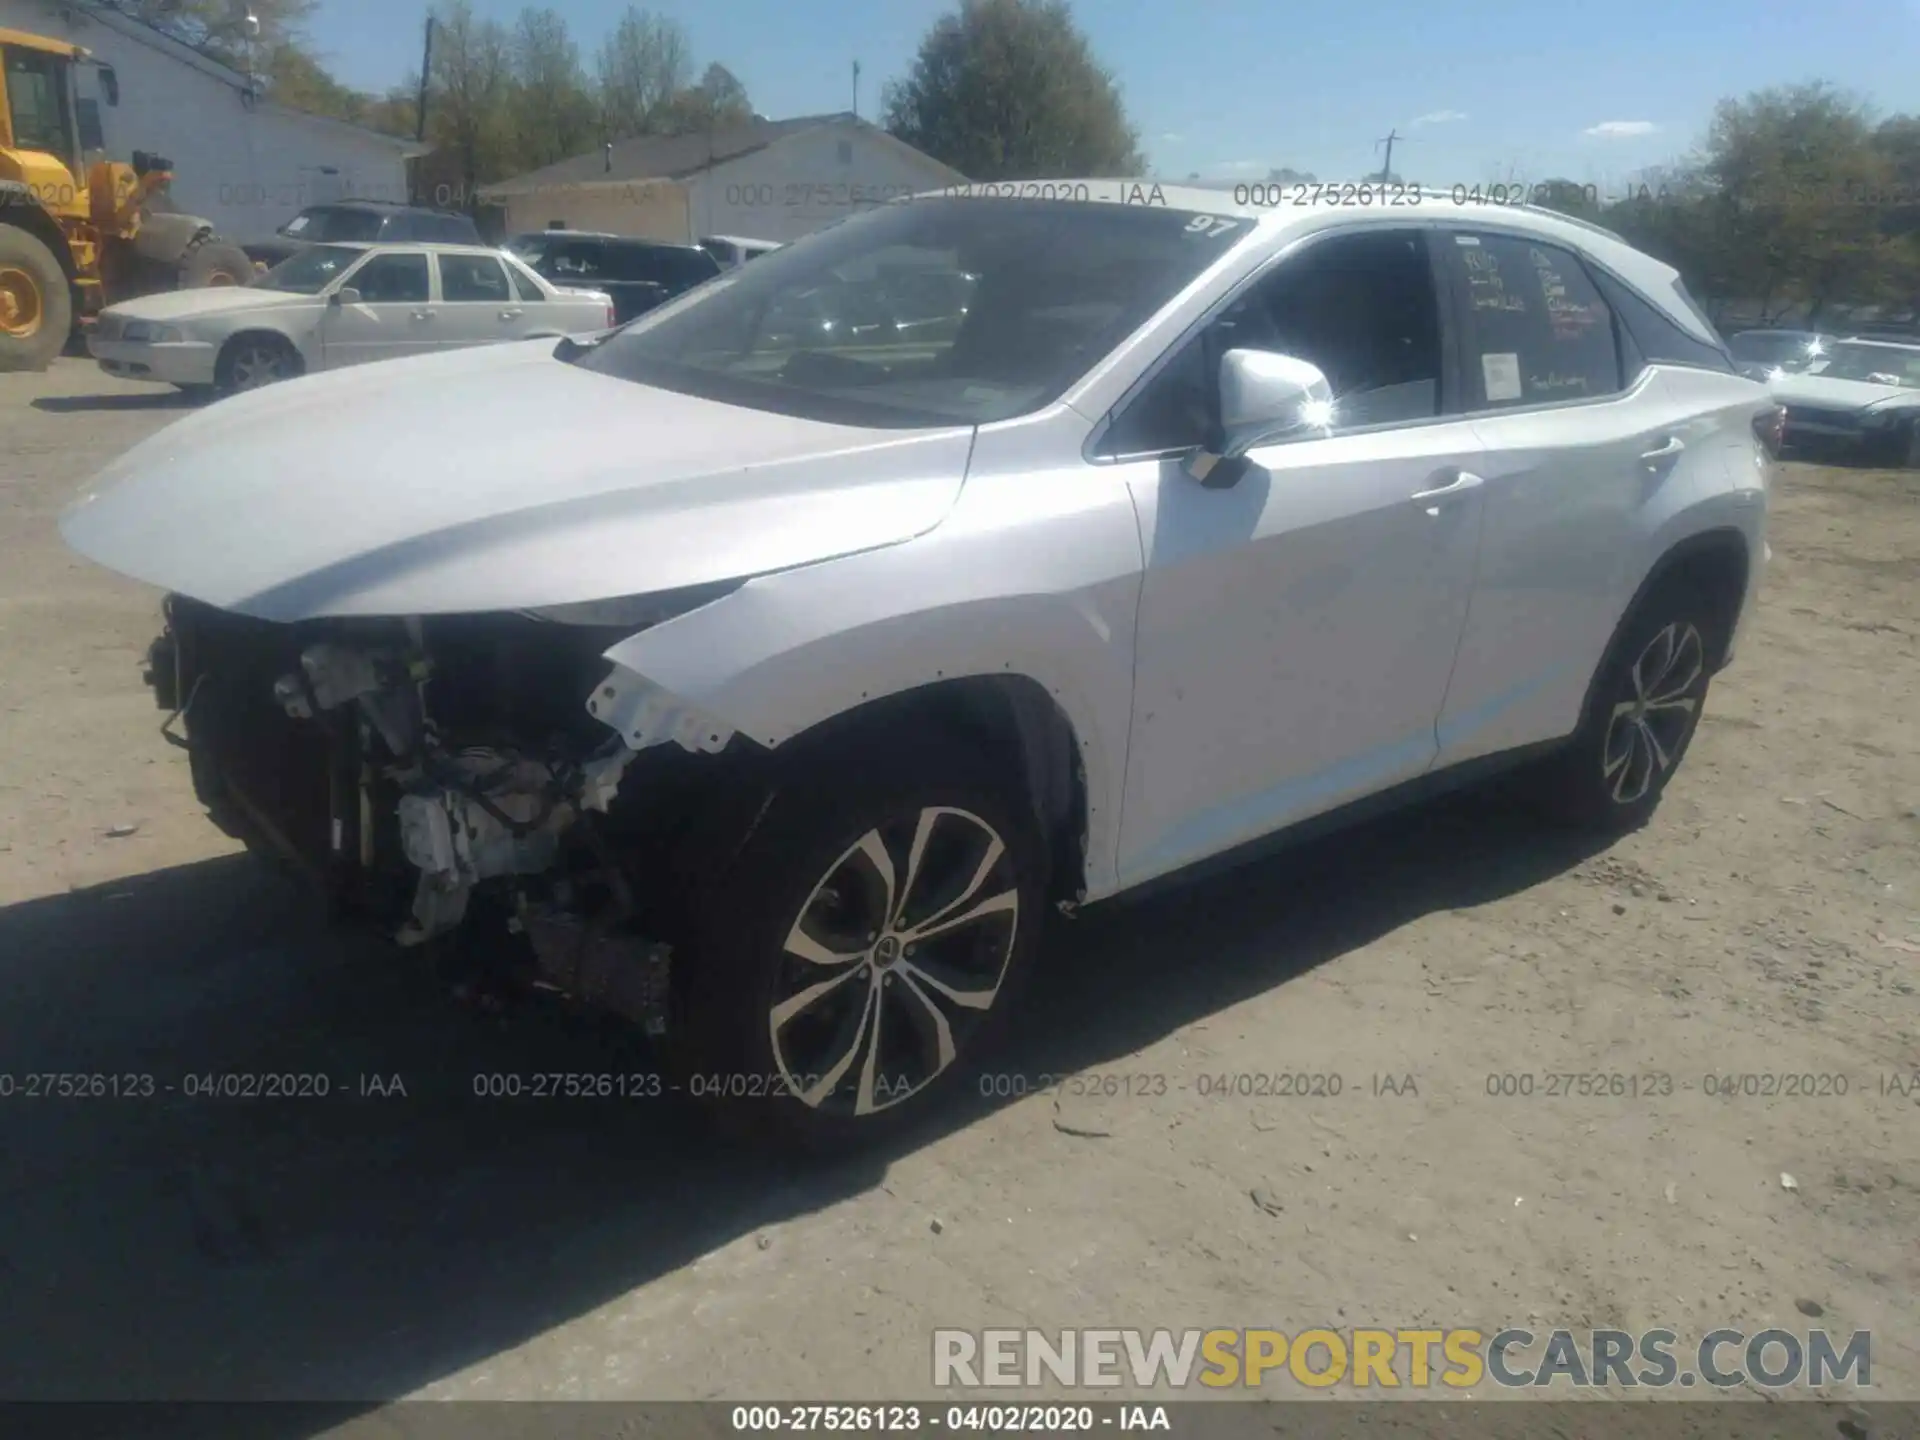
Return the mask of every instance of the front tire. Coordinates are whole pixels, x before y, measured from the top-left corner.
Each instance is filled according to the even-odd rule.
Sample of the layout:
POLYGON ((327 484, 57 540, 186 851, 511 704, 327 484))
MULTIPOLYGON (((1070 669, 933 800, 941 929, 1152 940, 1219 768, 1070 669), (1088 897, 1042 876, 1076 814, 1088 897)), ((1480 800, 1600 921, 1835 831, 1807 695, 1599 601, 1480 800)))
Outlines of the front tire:
POLYGON ((15 225, 0 223, 0 372, 38 372, 46 370, 67 345, 73 332, 72 296, 66 275, 55 255, 40 239, 15 225))
POLYGON ((302 368, 299 354, 288 340, 272 335, 252 334, 236 337, 222 350, 216 365, 216 391, 222 395, 237 394, 298 376, 302 368))
POLYGON ((925 1110, 990 1048, 1016 1002, 1038 941, 1046 887, 1045 850, 1029 813, 986 768, 957 748, 929 742, 895 755, 843 752, 822 759, 776 793, 761 822, 702 903, 672 1045, 682 1084, 734 1131, 805 1150, 841 1150, 873 1140, 925 1110))
POLYGON ((1695 735, 1711 681, 1710 657, 1718 653, 1723 638, 1715 610, 1699 588, 1678 580, 1659 586, 1635 607, 1595 679, 1581 727, 1544 771, 1543 797, 1556 817, 1582 828, 1618 834, 1639 828, 1652 814, 1695 735))

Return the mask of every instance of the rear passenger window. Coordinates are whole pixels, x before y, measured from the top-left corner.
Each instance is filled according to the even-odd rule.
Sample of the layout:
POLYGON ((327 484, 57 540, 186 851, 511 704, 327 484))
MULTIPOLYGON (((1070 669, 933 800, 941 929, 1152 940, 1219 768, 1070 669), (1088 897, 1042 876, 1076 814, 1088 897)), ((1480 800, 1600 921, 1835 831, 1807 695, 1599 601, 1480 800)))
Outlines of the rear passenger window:
MULTIPOLYGON (((1732 373, 1736 368, 1725 350, 1690 335, 1652 303, 1606 273, 1596 270, 1590 272, 1599 292, 1620 321, 1627 337, 1646 363, 1672 363, 1732 373)), ((1628 378, 1638 373, 1640 363, 1629 363, 1628 378)))
POLYGON ((511 298, 503 265, 491 256, 441 254, 439 258, 443 299, 448 302, 505 302, 511 298))
POLYGON ((1571 401, 1610 395, 1623 389, 1622 367, 1611 312, 1576 256, 1558 247, 1507 236, 1456 234, 1446 256, 1459 306, 1463 309, 1468 409, 1486 409, 1571 401))

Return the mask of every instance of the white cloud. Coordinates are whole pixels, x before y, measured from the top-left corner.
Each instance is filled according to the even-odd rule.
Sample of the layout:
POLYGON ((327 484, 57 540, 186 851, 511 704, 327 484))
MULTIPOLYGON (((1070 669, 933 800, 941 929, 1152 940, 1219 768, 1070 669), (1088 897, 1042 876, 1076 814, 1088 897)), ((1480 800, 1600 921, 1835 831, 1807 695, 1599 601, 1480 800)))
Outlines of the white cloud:
POLYGON ((1588 136, 1611 139, 1643 136, 1657 132, 1659 127, 1653 122, 1642 120, 1610 120, 1587 128, 1583 133, 1588 136))
POLYGON ((1448 109, 1444 109, 1422 115, 1409 122, 1409 128, 1419 128, 1430 125, 1457 122, 1468 118, 1465 112, 1448 109))
POLYGON ((1176 132, 1166 132, 1159 135, 1158 139, 1161 143, 1172 144, 1180 143, 1184 138, 1183 134, 1176 132))

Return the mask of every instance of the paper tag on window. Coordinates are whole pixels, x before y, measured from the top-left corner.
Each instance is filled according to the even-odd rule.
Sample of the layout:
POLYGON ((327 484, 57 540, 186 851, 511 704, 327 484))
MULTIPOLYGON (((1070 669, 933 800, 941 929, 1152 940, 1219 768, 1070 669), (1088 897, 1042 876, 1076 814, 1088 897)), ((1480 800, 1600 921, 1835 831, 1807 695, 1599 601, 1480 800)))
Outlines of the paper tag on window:
POLYGON ((1485 397, 1490 403, 1522 399, 1521 374, 1517 354, 1512 353, 1483 354, 1482 363, 1485 397))

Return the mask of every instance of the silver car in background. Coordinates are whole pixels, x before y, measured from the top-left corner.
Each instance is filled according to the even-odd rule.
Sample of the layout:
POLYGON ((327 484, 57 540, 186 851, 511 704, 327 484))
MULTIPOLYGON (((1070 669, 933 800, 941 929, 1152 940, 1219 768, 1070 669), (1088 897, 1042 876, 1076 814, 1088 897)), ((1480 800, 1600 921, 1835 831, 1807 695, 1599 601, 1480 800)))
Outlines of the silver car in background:
POLYGON ((1867 339, 1834 340, 1796 369, 1776 372, 1769 383, 1774 399, 1784 407, 1784 444, 1802 451, 1841 455, 1866 462, 1920 470, 1920 345, 1867 339))
POLYGON ((419 356, 478 345, 603 330, 614 325, 613 302, 604 291, 557 286, 513 256, 484 246, 445 244, 327 244, 305 248, 244 286, 183 290, 128 301, 105 309, 89 336, 89 349, 103 370, 117 378, 165 382, 190 392, 235 393, 312 372, 372 361, 419 356))

